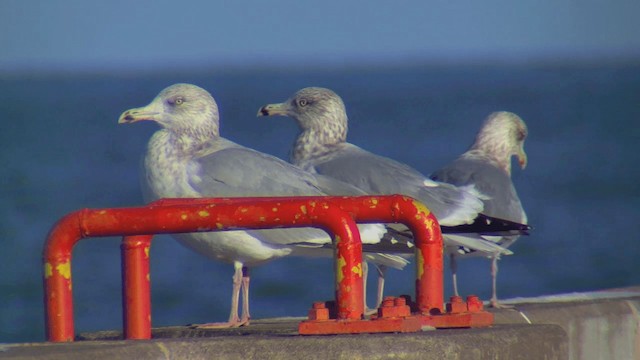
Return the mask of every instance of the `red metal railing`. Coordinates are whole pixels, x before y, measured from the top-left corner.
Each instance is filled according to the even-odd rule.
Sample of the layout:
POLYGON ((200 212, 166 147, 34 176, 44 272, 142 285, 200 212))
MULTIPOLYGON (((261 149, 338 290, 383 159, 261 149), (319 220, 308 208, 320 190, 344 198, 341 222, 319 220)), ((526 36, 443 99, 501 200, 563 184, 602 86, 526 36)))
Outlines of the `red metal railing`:
MULTIPOLYGON (((391 331, 403 331, 402 319, 378 321, 373 327, 361 320, 363 311, 362 291, 361 244, 355 221, 363 223, 386 222, 398 222, 406 224, 414 234, 416 249, 416 307, 419 315, 404 319, 412 332, 424 325, 439 324, 443 327, 469 326, 474 321, 469 315, 450 317, 453 322, 442 316, 443 292, 442 279, 442 240, 437 220, 424 206, 410 198, 398 195, 385 196, 264 198, 164 199, 144 207, 114 209, 80 210, 63 217, 50 232, 44 250, 44 275, 46 331, 48 341, 73 341, 74 333, 71 285, 71 253, 73 247, 81 238, 123 235, 122 250, 123 284, 123 316, 125 339, 149 339, 151 335, 150 287, 149 282, 149 251, 152 234, 285 227, 319 227, 333 235, 336 250, 336 277, 336 297, 337 319, 301 322, 299 330, 301 334, 391 331)), ((457 313, 465 313, 457 306, 457 313)))
POLYGON ((236 198, 219 198, 215 199, 197 198, 163 199, 156 201, 153 205, 164 206, 194 204, 207 204, 214 200, 219 204, 228 204, 240 201, 250 204, 255 204, 272 199, 278 199, 283 202, 305 200, 312 206, 318 206, 320 202, 327 202, 349 213, 357 223, 401 223, 407 226, 413 234, 417 251, 416 266, 416 303, 422 313, 427 314, 441 313, 443 302, 443 261, 442 254, 443 248, 442 237, 437 219, 424 205, 410 197, 399 195, 386 195, 384 196, 359 196, 353 197, 331 196, 322 197, 236 198))
POLYGON ((122 274, 122 284, 123 332, 126 339, 151 339, 151 299, 150 276, 150 246, 153 235, 135 235, 133 236, 125 236, 121 244, 122 274))
MULTIPOLYGON (((355 267, 361 268, 361 243, 356 225, 348 214, 329 203, 309 200, 281 201, 276 199, 263 201, 258 205, 239 200, 234 204, 207 204, 160 206, 150 206, 135 208, 80 210, 63 217, 50 232, 44 248, 44 284, 46 336, 49 341, 73 341, 74 335, 71 269, 71 254, 73 246, 82 238, 90 237, 142 235, 162 233, 176 233, 241 229, 256 229, 280 227, 319 227, 333 235, 337 251, 345 260, 341 281, 336 291, 339 302, 339 317, 345 319, 362 317, 362 300, 358 301, 357 296, 362 297, 362 275, 349 270, 355 267), (352 297, 346 296, 345 291, 354 293, 352 297)), ((125 304, 132 298, 131 291, 137 292, 134 285, 144 272, 139 272, 124 286, 125 304)), ((151 323, 143 319, 133 320, 138 315, 124 310, 131 316, 125 323, 132 325, 138 323, 151 323)), ((135 273, 129 269, 124 275, 135 273)), ((124 262, 125 266, 134 260, 124 262)))

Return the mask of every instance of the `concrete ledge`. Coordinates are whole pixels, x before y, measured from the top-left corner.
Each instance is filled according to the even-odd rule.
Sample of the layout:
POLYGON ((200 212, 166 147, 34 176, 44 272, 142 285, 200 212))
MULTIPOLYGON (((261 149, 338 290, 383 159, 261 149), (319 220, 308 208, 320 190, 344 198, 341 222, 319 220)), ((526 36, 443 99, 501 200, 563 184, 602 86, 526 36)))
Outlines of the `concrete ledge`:
MULTIPOLYGON (((410 359, 566 359, 568 352, 566 333, 557 325, 503 325, 490 328, 480 329, 447 330, 429 331, 413 334, 373 334, 326 336, 262 335, 233 336, 223 335, 208 337, 159 339, 147 341, 85 341, 63 344, 30 344, 5 346, 0 353, 1 358, 18 359, 44 358, 49 359, 208 359, 216 358, 233 359, 357 359, 361 358, 374 359, 399 358, 410 359)), ((290 327, 296 323, 289 322, 290 327)))
POLYGON ((525 299, 514 299, 506 302, 515 305, 514 309, 491 310, 495 316, 496 324, 555 324, 561 326, 568 335, 569 343, 569 359, 640 359, 640 287, 584 293, 569 294, 525 299))
POLYGON ((437 330, 411 334, 371 334, 328 336, 297 336, 297 325, 301 318, 253 320, 251 326, 232 329, 203 330, 180 326, 153 329, 153 341, 123 341, 119 331, 106 331, 79 335, 76 343, 56 344, 45 343, 0 345, 0 358, 15 359, 165 359, 173 358, 278 359, 296 358, 313 359, 325 358, 348 359, 359 358, 376 359, 391 358, 426 359, 640 359, 640 287, 623 289, 523 299, 514 299, 504 302, 513 305, 514 309, 493 309, 497 324, 491 328, 475 329, 437 330))

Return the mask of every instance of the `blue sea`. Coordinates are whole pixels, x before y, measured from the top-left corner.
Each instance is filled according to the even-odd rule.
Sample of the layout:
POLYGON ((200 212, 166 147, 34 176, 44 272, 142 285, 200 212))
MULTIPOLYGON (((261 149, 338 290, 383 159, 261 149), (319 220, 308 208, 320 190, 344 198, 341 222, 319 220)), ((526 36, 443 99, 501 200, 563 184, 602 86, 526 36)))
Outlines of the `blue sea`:
MULTIPOLYGON (((350 120, 349 141, 371 151, 400 160, 427 174, 466 151, 485 117, 493 111, 506 110, 519 114, 528 124, 530 134, 525 146, 530 162, 525 170, 514 167, 514 181, 535 231, 512 246, 514 254, 500 261, 498 293, 501 298, 550 294, 630 286, 640 284, 640 184, 639 152, 640 138, 640 64, 548 64, 474 65, 420 65, 318 69, 214 69, 136 73, 0 75, 0 127, 2 175, 0 184, 0 342, 44 341, 44 326, 41 259, 43 243, 50 228, 62 216, 77 209, 142 205, 139 183, 139 162, 149 138, 157 128, 151 123, 117 125, 121 111, 147 104, 162 88, 177 82, 190 82, 210 90, 220 106, 222 135, 239 143, 285 159, 298 129, 289 118, 256 118, 256 112, 263 104, 283 101, 302 86, 330 87, 344 98, 350 120)), ((155 238, 151 251, 153 326, 162 326, 227 320, 229 310, 232 266, 207 259, 184 248, 166 235, 155 238)), ((119 237, 82 240, 73 252, 73 282, 76 332, 121 328, 119 237)), ((251 317, 304 316, 313 301, 333 298, 332 268, 330 259, 285 258, 251 270, 251 317)), ((489 261, 477 258, 459 262, 459 282, 462 295, 476 294, 487 300, 490 296, 489 261)), ((412 293, 413 271, 411 266, 405 271, 389 271, 386 294, 412 293)), ((445 295, 451 294, 449 271, 445 272, 445 295)))

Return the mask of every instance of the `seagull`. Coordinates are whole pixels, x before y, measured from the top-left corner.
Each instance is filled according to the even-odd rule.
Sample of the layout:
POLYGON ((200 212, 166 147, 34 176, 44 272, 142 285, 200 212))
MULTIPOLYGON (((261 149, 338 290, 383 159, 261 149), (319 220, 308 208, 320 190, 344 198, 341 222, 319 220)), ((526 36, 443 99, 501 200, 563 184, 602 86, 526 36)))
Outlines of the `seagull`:
MULTIPOLYGON (((386 157, 379 156, 353 144, 347 142, 348 120, 344 103, 336 93, 329 89, 317 87, 309 87, 300 90, 283 103, 269 104, 259 109, 258 116, 286 116, 295 120, 301 131, 292 148, 290 162, 311 173, 325 175, 353 185, 372 195, 404 194, 423 202, 435 215, 441 226, 454 226, 474 224, 484 207, 482 196, 473 185, 457 186, 432 180, 409 166, 386 157)), ((491 241, 484 240, 478 233, 465 233, 463 234, 446 234, 444 238, 445 244, 452 247, 470 249, 486 254, 503 253, 507 254, 511 252, 491 241)), ((396 224, 394 229, 402 231, 396 224)))
MULTIPOLYGON (((511 156, 516 156, 522 169, 527 166, 527 156, 524 150, 524 143, 528 133, 526 124, 520 117, 510 112, 502 111, 490 114, 484 122, 473 143, 469 149, 455 160, 434 173, 430 176, 432 180, 445 182, 458 186, 473 185, 486 196, 484 200, 484 214, 495 217, 523 224, 527 224, 527 216, 523 208, 511 178, 511 156)), ((500 258, 500 253, 491 254, 492 295, 490 305, 497 308, 506 307, 498 302, 496 287, 496 280, 498 269, 497 262, 500 258)), ((450 264, 452 273, 454 294, 458 295, 456 274, 457 266, 456 257, 476 254, 474 253, 459 254, 455 249, 448 248, 448 252, 451 260, 450 264)), ((517 234, 512 236, 486 237, 504 248, 509 248, 518 238, 517 234)))
MULTIPOLYGON (((275 196, 312 196, 333 195, 334 191, 345 192, 345 185, 332 179, 312 174, 277 158, 240 145, 220 136, 218 106, 209 92, 197 86, 189 84, 175 84, 164 89, 147 106, 124 111, 117 122, 124 124, 146 121, 154 121, 162 128, 155 132, 149 141, 143 163, 142 178, 143 195, 146 201, 168 198, 275 196)), ((235 327, 249 324, 249 268, 289 255, 329 254, 329 250, 320 248, 332 242, 330 238, 323 230, 312 228, 297 228, 293 229, 279 229, 190 233, 173 235, 179 242, 191 249, 212 259, 233 264, 234 269, 230 316, 228 322, 204 324, 197 327, 235 327), (238 306, 242 289, 242 313, 238 317, 238 306)), ((366 243, 376 243, 387 230, 381 224, 359 225, 362 241, 366 243)), ((408 262, 400 256, 381 254, 370 254, 369 260, 379 260, 386 265, 401 268, 408 262)))

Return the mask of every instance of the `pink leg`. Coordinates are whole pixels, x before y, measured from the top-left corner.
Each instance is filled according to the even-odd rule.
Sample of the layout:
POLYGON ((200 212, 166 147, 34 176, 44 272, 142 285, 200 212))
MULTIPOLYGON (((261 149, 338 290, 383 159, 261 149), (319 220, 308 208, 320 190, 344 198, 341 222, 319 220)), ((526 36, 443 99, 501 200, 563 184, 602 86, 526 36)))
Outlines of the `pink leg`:
POLYGON ((458 288, 457 283, 457 261, 455 253, 451 253, 450 256, 450 268, 452 275, 453 288, 454 296, 459 296, 458 288))
POLYGON ((378 276, 378 285, 377 294, 376 305, 376 309, 380 307, 382 303, 384 296, 385 274, 386 270, 386 266, 382 265, 378 265, 380 266, 377 266, 378 276))
MULTIPOLYGON (((199 328, 222 328, 237 327, 243 325, 242 321, 238 316, 238 308, 240 292, 243 282, 243 267, 242 263, 236 261, 234 264, 235 269, 233 279, 233 285, 231 301, 231 309, 229 319, 229 321, 225 323, 210 323, 195 325, 192 327, 199 328)), ((247 312, 248 310, 248 304, 247 306, 247 312)))
POLYGON ((376 269, 378 274, 378 282, 376 304, 373 308, 369 308, 367 305, 366 299, 368 271, 368 263, 365 261, 363 261, 363 280, 364 288, 363 297, 364 303, 365 315, 371 315, 377 313, 378 309, 381 305, 383 299, 385 276, 386 267, 383 265, 376 265, 376 269))
POLYGON ((250 320, 249 305, 249 286, 250 282, 249 269, 243 265, 242 270, 242 295, 243 299, 242 304, 242 312, 241 317, 239 322, 239 326, 244 326, 249 325, 250 320))
POLYGON ((373 314, 377 312, 377 309, 372 309, 367 306, 367 290, 368 270, 369 266, 367 261, 363 261, 362 263, 363 285, 363 291, 364 313, 365 315, 369 315, 373 314))
POLYGON ((499 256, 493 256, 491 262, 492 289, 492 296, 490 300, 490 306, 494 308, 512 308, 512 306, 500 304, 497 297, 497 279, 498 267, 497 263, 499 259, 499 256))

